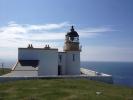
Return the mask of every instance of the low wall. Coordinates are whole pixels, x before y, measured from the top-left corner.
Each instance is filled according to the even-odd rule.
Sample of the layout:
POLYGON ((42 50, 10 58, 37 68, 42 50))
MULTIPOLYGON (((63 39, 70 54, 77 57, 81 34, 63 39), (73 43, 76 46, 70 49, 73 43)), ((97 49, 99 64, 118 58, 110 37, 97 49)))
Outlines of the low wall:
POLYGON ((85 79, 99 81, 111 84, 113 84, 113 77, 111 76, 83 76, 77 75, 79 76, 46 76, 32 77, 2 77, 1 75, 0 80, 0 82, 17 81, 15 80, 29 80, 44 79, 85 79))

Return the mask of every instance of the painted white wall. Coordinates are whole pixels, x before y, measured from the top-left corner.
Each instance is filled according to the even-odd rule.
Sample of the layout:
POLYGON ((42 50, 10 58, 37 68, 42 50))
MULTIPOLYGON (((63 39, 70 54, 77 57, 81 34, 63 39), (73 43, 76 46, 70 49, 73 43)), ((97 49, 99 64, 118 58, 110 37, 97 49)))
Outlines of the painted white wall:
POLYGON ((40 60, 41 59, 40 56, 41 52, 42 52, 45 50, 37 49, 23 48, 19 48, 18 51, 18 59, 21 60, 40 60))
POLYGON ((60 65, 62 70, 62 75, 65 75, 66 73, 66 52, 58 52, 58 65, 60 65), (61 57, 62 59, 60 62, 59 55, 63 56, 61 57))
POLYGON ((58 75, 58 49, 51 49, 47 50, 45 49, 41 49, 31 48, 33 49, 29 48, 19 48, 18 55, 18 59, 21 60, 39 60, 38 73, 39 76, 50 75, 58 75))
POLYGON ((42 55, 40 55, 42 59, 41 58, 39 66, 38 70, 38 74, 39 76, 50 75, 58 75, 58 50, 45 50, 45 51, 40 54, 42 55))
POLYGON ((66 74, 69 75, 79 75, 80 73, 80 51, 67 51, 66 54, 66 74), (73 62, 73 53, 75 55, 75 59, 73 62))

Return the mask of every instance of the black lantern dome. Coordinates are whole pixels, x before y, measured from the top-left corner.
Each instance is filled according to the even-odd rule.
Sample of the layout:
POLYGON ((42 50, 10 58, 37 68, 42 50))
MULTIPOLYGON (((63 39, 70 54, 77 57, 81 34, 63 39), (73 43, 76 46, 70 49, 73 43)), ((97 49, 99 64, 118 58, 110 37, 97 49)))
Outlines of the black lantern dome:
POLYGON ((73 37, 79 37, 78 33, 75 31, 73 26, 71 26, 70 32, 67 33, 66 36, 73 37))

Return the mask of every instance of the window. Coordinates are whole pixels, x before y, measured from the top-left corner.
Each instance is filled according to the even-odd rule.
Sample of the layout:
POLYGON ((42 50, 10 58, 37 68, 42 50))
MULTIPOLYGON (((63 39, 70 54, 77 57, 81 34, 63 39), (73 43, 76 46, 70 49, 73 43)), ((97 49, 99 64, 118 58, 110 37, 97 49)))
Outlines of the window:
POLYGON ((59 55, 59 60, 61 64, 62 61, 62 55, 59 55))
POLYGON ((73 54, 73 61, 75 61, 75 54, 73 54))

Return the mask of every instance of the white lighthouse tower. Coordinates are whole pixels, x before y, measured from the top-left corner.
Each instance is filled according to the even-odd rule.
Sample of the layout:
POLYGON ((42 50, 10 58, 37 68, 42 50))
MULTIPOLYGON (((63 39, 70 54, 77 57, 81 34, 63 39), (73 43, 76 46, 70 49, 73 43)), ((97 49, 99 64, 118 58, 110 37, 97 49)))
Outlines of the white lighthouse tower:
POLYGON ((77 32, 75 31, 73 25, 70 30, 70 32, 68 32, 65 36, 65 37, 64 52, 66 52, 66 74, 69 75, 79 75, 80 73, 80 52, 81 50, 79 46, 79 36, 77 32))

